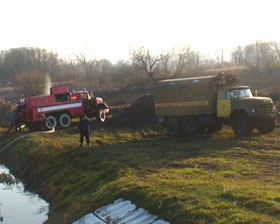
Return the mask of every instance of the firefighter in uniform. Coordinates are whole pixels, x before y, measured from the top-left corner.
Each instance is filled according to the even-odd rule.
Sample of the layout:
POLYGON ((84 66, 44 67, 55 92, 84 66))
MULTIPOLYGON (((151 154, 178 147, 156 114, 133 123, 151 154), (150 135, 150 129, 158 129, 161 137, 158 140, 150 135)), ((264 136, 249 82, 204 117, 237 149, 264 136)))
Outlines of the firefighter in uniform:
POLYGON ((86 115, 85 113, 80 119, 79 125, 80 135, 80 146, 83 147, 83 145, 84 139, 85 139, 88 146, 90 146, 90 136, 89 138, 91 128, 90 124, 90 120, 86 115))
POLYGON ((7 117, 8 119, 8 123, 9 121, 10 125, 6 133, 6 135, 8 135, 14 126, 16 132, 17 131, 21 131, 20 118, 21 115, 19 111, 17 110, 19 109, 15 109, 14 111, 8 113, 7 117))

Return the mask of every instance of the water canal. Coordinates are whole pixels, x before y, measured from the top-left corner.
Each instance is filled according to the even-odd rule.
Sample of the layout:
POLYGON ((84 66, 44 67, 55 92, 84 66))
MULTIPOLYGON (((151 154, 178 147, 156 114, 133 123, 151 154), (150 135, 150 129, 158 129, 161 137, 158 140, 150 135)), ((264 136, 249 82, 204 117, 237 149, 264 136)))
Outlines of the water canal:
MULTIPOLYGON (((17 182, 17 184, 9 185, 0 183, 0 214, 4 219, 3 224, 13 224, 17 223, 24 224, 41 224, 48 219, 47 215, 49 206, 47 202, 40 198, 39 196, 29 192, 25 191, 23 184, 21 182, 17 182)), ((4 166, 0 164, 0 174, 4 172, 9 174, 9 170, 4 166)))

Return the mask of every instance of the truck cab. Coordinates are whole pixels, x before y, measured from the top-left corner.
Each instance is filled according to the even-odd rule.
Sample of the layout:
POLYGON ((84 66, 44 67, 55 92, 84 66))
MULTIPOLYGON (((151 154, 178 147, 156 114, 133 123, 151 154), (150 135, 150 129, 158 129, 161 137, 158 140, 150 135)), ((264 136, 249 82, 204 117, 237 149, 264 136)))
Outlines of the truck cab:
POLYGON ((260 133, 266 133, 274 130, 275 124, 276 112, 276 108, 273 102, 270 98, 266 97, 254 97, 249 87, 247 86, 237 86, 235 87, 230 87, 218 90, 217 111, 217 117, 220 119, 227 120, 233 127, 234 132, 238 135, 249 135, 255 127, 260 133))
POLYGON ((242 99, 245 98, 252 98, 253 96, 249 87, 245 86, 241 86, 239 87, 222 89, 218 90, 217 112, 217 116, 220 117, 229 117, 232 111, 232 103, 237 102, 236 100, 242 99))

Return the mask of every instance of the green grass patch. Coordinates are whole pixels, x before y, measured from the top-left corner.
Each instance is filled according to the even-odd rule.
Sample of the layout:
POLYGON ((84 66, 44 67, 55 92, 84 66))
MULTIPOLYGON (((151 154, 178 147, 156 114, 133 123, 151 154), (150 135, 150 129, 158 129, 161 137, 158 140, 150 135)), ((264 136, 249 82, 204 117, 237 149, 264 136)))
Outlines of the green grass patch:
MULTIPOLYGON (((110 203, 119 198, 130 200, 138 206, 146 209, 159 217, 172 223, 279 223, 280 217, 280 168, 279 163, 280 159, 279 132, 278 128, 273 132, 266 135, 255 133, 250 137, 242 138, 235 137, 231 129, 227 128, 213 135, 205 135, 191 140, 183 138, 174 139, 166 136, 165 131, 153 126, 137 129, 127 127, 117 128, 108 126, 106 127, 96 127, 91 137, 92 147, 79 147, 79 135, 75 129, 59 130, 52 134, 30 135, 16 142, 1 154, 1 159, 18 177, 22 178, 30 189, 38 193, 50 203, 49 219, 46 223, 70 223, 101 206, 110 203)), ((6 138, 1 136, 1 143, 2 147, 19 134, 6 138)))

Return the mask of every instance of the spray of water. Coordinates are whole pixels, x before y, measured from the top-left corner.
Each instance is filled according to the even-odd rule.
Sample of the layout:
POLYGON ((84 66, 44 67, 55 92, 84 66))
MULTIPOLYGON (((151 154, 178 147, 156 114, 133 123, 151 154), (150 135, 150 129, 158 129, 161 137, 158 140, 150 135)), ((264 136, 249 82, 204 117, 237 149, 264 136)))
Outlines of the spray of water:
POLYGON ((45 82, 44 95, 46 95, 50 94, 50 89, 52 84, 51 79, 48 72, 47 74, 46 72, 45 77, 45 82))

